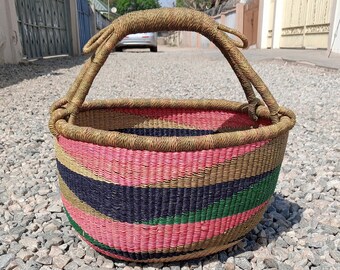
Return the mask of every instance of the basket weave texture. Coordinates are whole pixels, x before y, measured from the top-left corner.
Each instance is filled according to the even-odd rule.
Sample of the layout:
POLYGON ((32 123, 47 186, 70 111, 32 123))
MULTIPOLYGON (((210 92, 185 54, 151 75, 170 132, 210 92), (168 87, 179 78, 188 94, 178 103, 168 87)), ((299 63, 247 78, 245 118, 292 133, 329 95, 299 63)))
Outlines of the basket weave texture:
POLYGON ((235 46, 246 47, 246 38, 236 31, 220 25, 203 13, 186 9, 173 8, 152 10, 131 13, 121 17, 91 39, 83 51, 93 53, 65 97, 55 102, 51 107, 50 130, 57 137, 55 145, 61 195, 67 217, 82 239, 99 252, 117 259, 144 262, 164 262, 197 258, 226 249, 241 240, 261 219, 274 192, 285 150, 289 131, 295 124, 295 114, 284 107, 279 107, 267 88, 235 46), (237 75, 248 100, 246 104, 220 100, 137 100, 127 99, 84 102, 93 80, 115 45, 128 33, 156 31, 161 30, 188 30, 202 33, 219 47, 237 75), (242 42, 231 40, 224 32, 237 35, 242 42), (261 102, 254 94, 254 87, 262 98, 261 102))

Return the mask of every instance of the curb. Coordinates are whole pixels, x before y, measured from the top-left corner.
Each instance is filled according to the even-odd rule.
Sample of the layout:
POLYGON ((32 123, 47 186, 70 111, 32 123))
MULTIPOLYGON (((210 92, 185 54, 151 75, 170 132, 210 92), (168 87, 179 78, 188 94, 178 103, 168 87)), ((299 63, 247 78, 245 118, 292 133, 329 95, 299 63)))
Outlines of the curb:
POLYGON ((275 60, 280 60, 286 62, 295 63, 301 65, 312 67, 316 67, 325 69, 335 71, 340 71, 340 68, 333 67, 322 65, 314 64, 316 63, 300 60, 295 60, 287 58, 277 57, 272 58, 275 60))

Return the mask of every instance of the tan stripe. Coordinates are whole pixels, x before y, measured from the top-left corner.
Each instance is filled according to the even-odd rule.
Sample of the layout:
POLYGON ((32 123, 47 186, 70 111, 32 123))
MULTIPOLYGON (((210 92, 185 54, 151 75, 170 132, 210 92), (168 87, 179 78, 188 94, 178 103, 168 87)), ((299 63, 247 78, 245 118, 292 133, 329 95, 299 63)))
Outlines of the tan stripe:
POLYGON ((154 184, 148 185, 148 187, 169 188, 192 188, 199 187, 237 180, 240 179, 255 176, 272 170, 279 166, 282 162, 286 146, 287 138, 288 136, 285 135, 278 138, 274 139, 266 145, 244 155, 239 156, 236 158, 214 166, 203 169, 198 172, 188 176, 161 182, 154 184))
POLYGON ((84 167, 62 149, 58 143, 56 141, 55 145, 56 157, 61 164, 62 164, 72 171, 78 174, 83 176, 88 177, 94 180, 108 183, 112 184, 113 182, 101 177, 96 175, 88 169, 84 167))
POLYGON ((91 111, 83 111, 77 116, 76 125, 83 126, 89 126, 93 128, 104 130, 112 130, 130 128, 167 128, 190 129, 197 129, 195 127, 183 124, 179 124, 175 122, 154 118, 143 116, 120 112, 109 110, 93 110, 91 111))
MULTIPOLYGON (((220 164, 215 165, 211 167, 203 169, 186 177, 182 177, 164 181, 148 185, 141 185, 141 187, 170 188, 193 188, 231 181, 243 178, 255 176, 274 169, 282 163, 287 140, 288 134, 285 134, 275 139, 274 139, 266 145, 246 154, 220 164)), ((94 180, 110 183, 114 183, 113 182, 97 175, 96 175, 88 169, 82 166, 73 158, 62 149, 56 141, 55 147, 56 149, 56 154, 58 161, 71 170, 79 174, 90 178, 94 180)), ((149 168, 146 167, 138 173, 145 176, 149 174, 149 168)), ((112 174, 126 178, 128 177, 128 173, 124 175, 111 171, 112 174)))
MULTIPOLYGON (((111 130, 131 128, 172 128, 183 129, 196 130, 199 128, 186 124, 180 124, 173 121, 155 118, 127 113, 119 112, 111 110, 105 110, 98 110, 86 111, 80 112, 76 120, 76 124, 80 126, 89 126, 93 128, 105 130, 111 130)), ((222 132, 226 132, 239 131, 246 130, 250 128, 249 126, 243 126, 239 127, 223 127, 215 131, 222 132)))
MULTIPOLYGON (((226 242, 234 241, 247 233, 258 224, 262 217, 267 207, 265 207, 260 211, 254 215, 245 222, 233 228, 228 230, 222 234, 209 239, 187 245, 180 246, 175 248, 170 248, 154 250, 148 251, 151 253, 158 253, 181 252, 187 252, 195 250, 195 249, 210 248, 217 245, 221 245, 226 242)), ((95 217, 112 221, 118 222, 118 221, 100 213, 84 202, 79 199, 67 186, 59 175, 59 183, 61 192, 67 201, 72 205, 82 211, 86 213, 95 217)))

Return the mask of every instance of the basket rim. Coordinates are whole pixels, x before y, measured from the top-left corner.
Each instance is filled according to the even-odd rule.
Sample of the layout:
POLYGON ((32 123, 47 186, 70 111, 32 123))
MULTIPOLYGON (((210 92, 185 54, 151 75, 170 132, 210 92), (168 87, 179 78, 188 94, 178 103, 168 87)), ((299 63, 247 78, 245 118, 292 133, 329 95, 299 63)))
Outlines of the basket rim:
MULTIPOLYGON (((112 131, 101 130, 90 127, 81 127, 67 121, 69 114, 62 113, 63 116, 56 120, 54 124, 59 136, 73 140, 105 146, 124 148, 134 150, 144 150, 162 152, 196 151, 201 150, 205 150, 242 145, 264 140, 273 139, 289 131, 295 125, 296 119, 295 114, 290 110, 280 106, 279 113, 280 117, 278 123, 247 130, 237 131, 199 136, 175 137, 161 137, 143 136, 112 131)), ((212 99, 214 100, 196 100, 192 99, 188 100, 170 99, 111 99, 107 100, 95 100, 84 102, 79 112, 102 109, 123 108, 157 108, 162 109, 169 108, 219 110, 232 111, 244 113, 248 113, 248 103, 243 103, 232 101, 212 99)), ((261 118, 270 119, 269 109, 261 104, 257 109, 256 114, 261 118)), ((57 110, 67 110, 61 108, 57 110)), ((53 119, 54 111, 51 115, 53 119)))

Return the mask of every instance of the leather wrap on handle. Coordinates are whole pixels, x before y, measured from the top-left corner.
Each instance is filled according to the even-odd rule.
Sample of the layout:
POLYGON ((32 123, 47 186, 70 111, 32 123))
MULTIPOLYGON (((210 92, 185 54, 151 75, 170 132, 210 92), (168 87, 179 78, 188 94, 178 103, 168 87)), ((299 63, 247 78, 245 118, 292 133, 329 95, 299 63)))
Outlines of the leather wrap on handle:
MULTIPOLYGON (((204 13, 186 8, 163 8, 157 9, 132 12, 118 18, 110 25, 102 30, 92 37, 84 47, 84 53, 94 52, 92 56, 86 63, 65 97, 59 100, 52 105, 51 112, 52 112, 63 106, 67 111, 51 117, 52 121, 57 121, 60 116, 70 115, 72 120, 79 110, 87 95, 94 79, 117 43, 129 34, 145 32, 152 32, 172 30, 192 31, 197 32, 203 35, 213 42, 220 50, 230 64, 238 78, 246 94, 250 110, 255 118, 255 108, 259 101, 254 94, 253 87, 257 90, 270 112, 271 118, 273 123, 277 123, 279 119, 278 115, 279 107, 276 101, 264 83, 241 53, 237 47, 247 47, 247 40, 244 35, 232 29, 217 23, 210 17, 204 13), (228 37, 225 32, 228 32, 239 37, 243 43, 235 41, 228 37)), ((53 126, 50 122, 51 129, 54 130, 53 126)))

